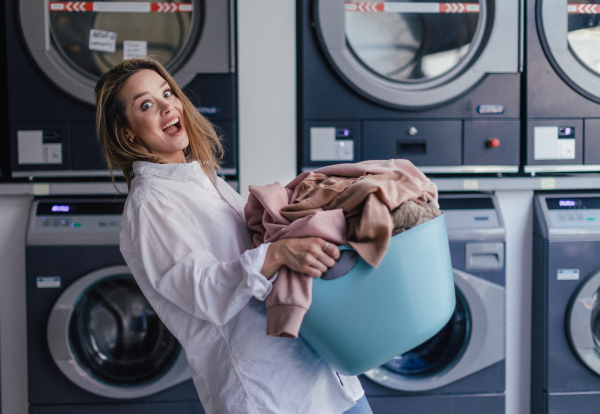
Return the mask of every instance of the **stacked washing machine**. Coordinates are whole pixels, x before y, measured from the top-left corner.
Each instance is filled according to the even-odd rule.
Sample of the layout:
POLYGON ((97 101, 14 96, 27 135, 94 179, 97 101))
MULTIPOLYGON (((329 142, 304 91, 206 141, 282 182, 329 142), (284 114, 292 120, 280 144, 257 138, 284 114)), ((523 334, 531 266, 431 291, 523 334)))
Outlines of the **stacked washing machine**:
POLYGON ((173 2, 141 2, 113 1, 75 2, 21 0, 5 2, 8 79, 11 173, 12 178, 27 177, 83 177, 108 176, 95 135, 95 115, 94 86, 101 75, 125 59, 149 56, 159 60, 170 72, 201 113, 207 116, 223 132, 226 151, 222 174, 235 176, 237 171, 237 90, 235 69, 234 24, 234 0, 177 0, 173 2))
POLYGON ((298 139, 299 169, 304 171, 328 164, 376 159, 407 158, 427 173, 495 173, 518 172, 520 161, 520 107, 521 93, 520 58, 520 0, 482 0, 465 3, 446 3, 435 0, 411 1, 361 2, 338 0, 298 0, 298 139))
POLYGON ((456 308, 450 320, 442 330, 427 342, 373 370, 367 372, 361 381, 374 414, 505 414, 505 406, 505 229, 495 196, 484 194, 463 195, 440 195, 440 205, 446 217, 456 292, 456 308))
POLYGON ((600 15, 600 4, 594 0, 526 0, 527 8, 526 51, 526 143, 525 172, 545 172, 600 171, 600 15))
POLYGON ((536 195, 534 203, 534 239, 532 348, 531 412, 538 414, 590 414, 597 413, 600 405, 600 192, 536 195))
POLYGON ((173 413, 204 414, 192 381, 185 354, 178 342, 162 323, 143 295, 129 271, 119 251, 120 221, 125 199, 105 198, 80 198, 42 199, 32 202, 27 232, 26 266, 28 371, 30 414, 156 414, 173 413))

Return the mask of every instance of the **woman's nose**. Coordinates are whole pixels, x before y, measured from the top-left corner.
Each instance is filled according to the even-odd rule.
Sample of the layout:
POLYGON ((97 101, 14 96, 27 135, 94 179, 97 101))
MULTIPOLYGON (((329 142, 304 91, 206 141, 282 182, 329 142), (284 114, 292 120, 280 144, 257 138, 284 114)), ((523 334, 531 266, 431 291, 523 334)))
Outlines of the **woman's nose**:
POLYGON ((171 112, 173 111, 173 105, 169 102, 163 102, 162 105, 162 113, 163 115, 167 115, 171 112))

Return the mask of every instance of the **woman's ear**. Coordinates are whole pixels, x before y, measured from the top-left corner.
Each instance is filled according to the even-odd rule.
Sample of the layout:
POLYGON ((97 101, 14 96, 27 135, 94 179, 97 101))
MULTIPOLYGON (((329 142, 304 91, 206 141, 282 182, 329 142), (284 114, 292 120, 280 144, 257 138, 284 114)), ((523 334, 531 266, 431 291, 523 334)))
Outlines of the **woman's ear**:
POLYGON ((125 138, 126 139, 132 143, 135 142, 135 136, 131 130, 129 128, 125 127, 124 127, 122 131, 123 131, 123 135, 125 138))

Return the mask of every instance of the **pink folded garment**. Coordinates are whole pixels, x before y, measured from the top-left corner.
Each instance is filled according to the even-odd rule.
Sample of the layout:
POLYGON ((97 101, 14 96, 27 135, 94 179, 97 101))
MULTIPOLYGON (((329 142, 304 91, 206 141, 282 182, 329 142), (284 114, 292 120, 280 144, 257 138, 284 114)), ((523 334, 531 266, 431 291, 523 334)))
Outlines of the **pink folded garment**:
MULTIPOLYGON (((377 266, 385 253, 393 230, 393 225, 390 212, 406 201, 411 200, 421 204, 434 203, 437 207, 437 190, 434 184, 410 162, 405 160, 384 160, 330 166, 300 175, 285 187, 278 183, 265 186, 249 186, 250 195, 245 208, 245 214, 249 228, 253 231, 253 245, 257 246, 265 242, 273 242, 283 238, 296 237, 318 237, 337 245, 350 243, 370 265, 377 266)), ((272 336, 297 337, 303 317, 311 303, 312 295, 312 279, 283 266, 267 300, 267 334, 272 336)))

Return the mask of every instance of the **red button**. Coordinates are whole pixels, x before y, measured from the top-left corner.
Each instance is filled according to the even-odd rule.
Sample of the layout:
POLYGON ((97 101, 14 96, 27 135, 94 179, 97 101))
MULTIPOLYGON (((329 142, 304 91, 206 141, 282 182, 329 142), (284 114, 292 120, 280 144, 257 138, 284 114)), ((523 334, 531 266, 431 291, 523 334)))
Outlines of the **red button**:
POLYGON ((487 140, 486 145, 489 148, 498 148, 500 145, 500 140, 497 138, 491 138, 487 140))

